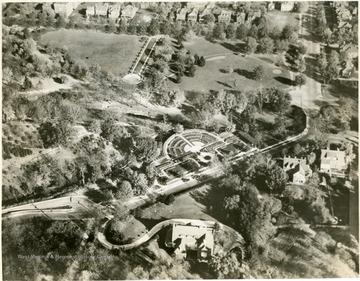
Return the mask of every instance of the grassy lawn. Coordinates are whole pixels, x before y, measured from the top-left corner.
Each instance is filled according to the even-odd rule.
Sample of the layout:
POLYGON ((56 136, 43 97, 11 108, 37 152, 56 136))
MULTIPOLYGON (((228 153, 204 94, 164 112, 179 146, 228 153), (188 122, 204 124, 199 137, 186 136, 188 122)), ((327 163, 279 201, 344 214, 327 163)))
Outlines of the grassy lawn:
POLYGON ((70 54, 81 59, 90 65, 99 64, 101 68, 115 75, 120 75, 122 76, 128 72, 134 60, 136 55, 140 50, 143 44, 143 43, 139 41, 139 37, 134 35, 127 35, 123 34, 119 35, 115 34, 110 34, 94 31, 72 30, 66 30, 62 29, 60 30, 48 32, 39 39, 42 44, 49 44, 55 47, 60 47, 67 46, 70 54))
MULTIPOLYGON (((205 206, 194 199, 189 192, 187 192, 176 196, 173 204, 169 205, 162 203, 157 203, 143 209, 141 217, 145 219, 162 220, 174 218, 192 219, 215 220, 214 218, 209 215, 205 213, 205 206)), ((197 189, 199 191, 203 191, 209 187, 205 185, 197 189)))
POLYGON ((285 25, 289 24, 295 27, 298 27, 299 23, 299 14, 290 12, 285 12, 274 10, 273 11, 269 11, 266 16, 267 24, 270 27, 275 27, 281 30, 283 29, 285 25))
POLYGON ((253 90, 257 90, 260 84, 252 78, 253 70, 260 65, 264 67, 265 72, 265 76, 262 82, 262 87, 268 87, 275 86, 281 88, 288 88, 290 81, 290 73, 286 70, 281 70, 273 64, 271 60, 267 61, 263 59, 259 59, 255 56, 245 56, 234 52, 238 46, 228 43, 218 44, 210 42, 202 38, 195 38, 192 42, 184 44, 185 48, 189 49, 192 54, 196 54, 202 55, 208 59, 207 64, 203 67, 197 67, 194 78, 184 77, 181 84, 176 84, 170 83, 170 87, 175 88, 180 88, 187 91, 203 91, 229 89, 246 91, 253 90), (233 73, 227 73, 229 66, 234 69, 233 73))

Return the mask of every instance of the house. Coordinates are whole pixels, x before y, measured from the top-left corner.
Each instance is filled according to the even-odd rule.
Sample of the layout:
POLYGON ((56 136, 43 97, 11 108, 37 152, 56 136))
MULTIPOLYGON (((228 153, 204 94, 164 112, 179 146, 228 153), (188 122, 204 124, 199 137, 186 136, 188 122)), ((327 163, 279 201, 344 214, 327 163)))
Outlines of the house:
POLYGON ((291 156, 286 157, 286 155, 283 160, 283 170, 287 173, 289 177, 289 182, 290 180, 293 184, 297 184, 301 185, 305 183, 308 179, 308 178, 312 176, 312 171, 309 165, 306 164, 306 160, 305 158, 289 157, 291 156))
POLYGON ((213 14, 212 13, 212 11, 213 7, 211 6, 206 6, 199 14, 199 22, 203 22, 204 20, 203 18, 207 15, 213 14))
POLYGON ((285 1, 281 2, 277 2, 275 5, 275 8, 281 11, 289 12, 293 11, 294 5, 295 3, 292 1, 285 1))
POLYGON ((86 15, 87 17, 92 16, 96 15, 95 14, 95 6, 88 6, 86 9, 86 15))
POLYGON ((267 5, 267 10, 270 11, 274 10, 275 8, 275 4, 271 1, 272 2, 268 2, 267 5))
POLYGON ((99 3, 95 4, 95 14, 99 16, 107 16, 108 10, 108 6, 109 8, 108 4, 97 4, 99 3))
POLYGON ((185 258, 196 258, 200 262, 207 262, 211 259, 213 252, 214 246, 213 227, 208 227, 205 223, 201 221, 196 221, 194 220, 188 223, 173 223, 170 228, 167 234, 165 245, 171 248, 176 248, 174 253, 178 256, 185 258))
POLYGON ((230 23, 231 19, 232 12, 230 11, 222 10, 220 14, 218 16, 218 22, 221 23, 226 23, 226 24, 230 23))
POLYGON ((245 22, 246 17, 246 13, 242 12, 241 13, 237 13, 236 16, 236 23, 240 25, 240 24, 244 24, 245 22))
POLYGON ((262 12, 259 10, 256 11, 255 10, 253 14, 254 18, 260 18, 262 16, 262 12))
POLYGON ((61 15, 65 17, 66 18, 70 16, 72 12, 76 9, 79 4, 80 3, 71 2, 67 2, 65 3, 54 3, 54 10, 55 14, 61 15))
POLYGON ((185 21, 186 19, 187 12, 186 8, 183 8, 179 9, 176 13, 176 20, 178 20, 185 21))
POLYGON ((121 11, 121 18, 124 19, 130 20, 134 18, 135 15, 138 10, 138 8, 131 5, 128 5, 124 7, 121 11))
POLYGON ((114 5, 113 5, 109 7, 108 12, 108 17, 111 19, 115 20, 119 18, 120 14, 120 5, 118 4, 114 5))
POLYGON ((346 151, 335 150, 331 150, 329 148, 325 149, 321 149, 321 159, 320 172, 322 172, 331 175, 329 176, 334 176, 344 178, 346 174, 346 171, 348 167, 348 158, 346 154, 346 151))
POLYGON ((195 8, 187 15, 187 21, 190 22, 197 22, 198 20, 198 10, 199 9, 195 8))

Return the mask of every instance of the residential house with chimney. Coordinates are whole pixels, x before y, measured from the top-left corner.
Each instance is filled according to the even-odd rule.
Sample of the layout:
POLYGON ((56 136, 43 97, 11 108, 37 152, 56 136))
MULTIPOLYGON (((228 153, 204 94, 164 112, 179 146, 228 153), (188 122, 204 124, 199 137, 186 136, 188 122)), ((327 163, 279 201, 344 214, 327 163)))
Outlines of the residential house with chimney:
POLYGON ((87 17, 92 16, 96 15, 95 14, 95 6, 87 6, 86 11, 86 15, 87 17))
POLYGON ((119 18, 120 16, 120 6, 119 4, 115 4, 115 5, 110 6, 108 10, 108 18, 111 19, 115 20, 119 18))
POLYGON ((180 8, 176 13, 176 20, 185 21, 186 21, 187 9, 185 8, 180 8))
POLYGON ((219 23, 223 23, 227 24, 230 23, 231 19, 232 13, 231 11, 223 10, 222 10, 218 16, 218 18, 217 18, 219 23))
POLYGON ((213 228, 207 226, 199 221, 199 223, 190 223, 186 224, 176 223, 172 224, 167 234, 165 245, 171 248, 175 248, 175 255, 179 257, 188 258, 195 258, 199 262, 203 262, 205 263, 209 261, 213 255, 214 245, 213 228))
POLYGON ((306 159, 304 158, 299 158, 295 157, 285 156, 283 160, 283 169, 287 174, 290 182, 300 185, 304 184, 307 182, 308 178, 312 176, 312 171, 309 165, 306 164, 306 159))
POLYGON ((245 23, 246 15, 246 13, 242 12, 241 13, 237 13, 236 16, 236 22, 238 25, 243 24, 245 23))
POLYGON ((107 16, 108 14, 108 10, 109 6, 108 4, 96 3, 95 6, 95 14, 98 16, 107 16))
POLYGON ((68 18, 71 14, 77 7, 79 4, 80 3, 72 2, 65 2, 63 3, 54 3, 54 10, 55 14, 61 15, 65 17, 66 18, 68 18))
POLYGON ((334 176, 343 178, 347 175, 346 174, 348 167, 349 160, 346 154, 346 151, 335 150, 331 150, 329 148, 325 149, 321 149, 321 159, 320 172, 322 172, 331 175, 329 176, 334 176))
POLYGON ((138 10, 138 8, 131 5, 128 5, 124 7, 121 11, 121 19, 124 19, 129 20, 133 19, 135 15, 138 10))
POLYGON ((197 22, 198 20, 198 10, 197 8, 193 8, 191 12, 187 15, 187 21, 190 22, 197 22))

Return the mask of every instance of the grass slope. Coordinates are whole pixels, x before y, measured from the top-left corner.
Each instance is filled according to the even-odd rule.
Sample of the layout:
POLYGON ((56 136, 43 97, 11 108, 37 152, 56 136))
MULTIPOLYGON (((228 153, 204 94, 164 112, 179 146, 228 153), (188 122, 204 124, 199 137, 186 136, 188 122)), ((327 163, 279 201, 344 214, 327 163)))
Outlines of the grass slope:
POLYGON ((134 35, 127 35, 123 34, 119 35, 113 34, 108 34, 95 31, 69 30, 60 29, 62 30, 52 31, 45 34, 39 39, 42 44, 49 44, 55 47, 60 47, 67 46, 69 53, 73 54, 76 57, 81 59, 90 65, 99 64, 101 68, 115 75, 123 75, 127 73, 135 59, 136 54, 139 52, 143 43, 139 41, 139 37, 134 35))

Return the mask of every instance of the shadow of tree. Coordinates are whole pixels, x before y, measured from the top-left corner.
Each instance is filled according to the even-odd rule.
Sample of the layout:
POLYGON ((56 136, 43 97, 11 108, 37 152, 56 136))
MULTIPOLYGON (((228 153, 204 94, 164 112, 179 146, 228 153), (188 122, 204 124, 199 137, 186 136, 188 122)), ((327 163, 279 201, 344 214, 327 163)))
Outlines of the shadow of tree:
POLYGON ((245 69, 235 69, 234 72, 242 76, 243 76, 248 79, 254 79, 254 73, 251 71, 249 71, 245 69))
POLYGON ((222 42, 220 45, 233 52, 245 52, 245 43, 241 43, 231 44, 226 42, 222 42))
POLYGON ((216 81, 217 83, 229 88, 232 88, 232 86, 227 83, 219 81, 216 81))
POLYGON ((274 77, 275 80, 286 85, 291 85, 289 86, 293 85, 293 81, 291 79, 279 76, 274 77))

